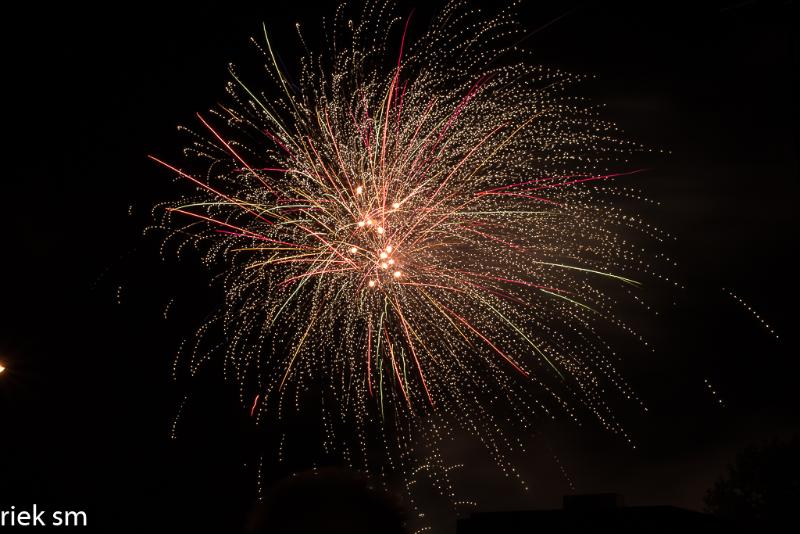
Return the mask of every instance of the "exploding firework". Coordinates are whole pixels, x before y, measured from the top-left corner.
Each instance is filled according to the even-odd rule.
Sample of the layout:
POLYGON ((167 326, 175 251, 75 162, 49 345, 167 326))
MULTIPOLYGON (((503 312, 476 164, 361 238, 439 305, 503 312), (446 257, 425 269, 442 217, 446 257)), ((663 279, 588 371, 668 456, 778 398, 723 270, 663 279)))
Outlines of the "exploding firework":
MULTIPOLYGON (((318 412, 323 422, 322 449, 359 469, 404 472, 409 485, 420 470, 437 471, 443 493, 451 494, 446 460, 437 452, 456 431, 472 433, 509 476, 518 476, 507 460, 507 452, 523 445, 508 429, 529 428, 536 416, 592 414, 604 427, 628 439, 605 399, 612 393, 640 402, 618 371, 614 349, 603 333, 611 329, 641 339, 617 313, 622 299, 640 301, 640 279, 654 275, 657 255, 643 248, 642 241, 659 242, 663 234, 617 205, 638 193, 612 183, 637 172, 626 159, 641 146, 622 139, 614 124, 602 119, 594 106, 568 94, 568 88, 584 77, 533 65, 518 46, 525 33, 510 8, 488 18, 456 1, 446 5, 423 35, 410 39, 411 17, 394 17, 386 4, 368 2, 354 21, 342 5, 331 21, 326 54, 306 53, 295 74, 283 66, 266 31, 253 41, 265 57, 267 88, 250 84, 232 67, 228 102, 197 118, 184 165, 152 158, 192 186, 192 193, 158 211, 171 241, 197 246, 225 289, 225 302, 178 358, 194 371, 210 358, 224 358, 227 377, 240 383, 242 405, 261 426, 277 425, 300 411, 318 412), (376 443, 382 450, 379 469, 369 457, 376 443), (214 328, 225 341, 205 342, 214 328)), ((288 455, 282 434, 277 454, 288 455)))

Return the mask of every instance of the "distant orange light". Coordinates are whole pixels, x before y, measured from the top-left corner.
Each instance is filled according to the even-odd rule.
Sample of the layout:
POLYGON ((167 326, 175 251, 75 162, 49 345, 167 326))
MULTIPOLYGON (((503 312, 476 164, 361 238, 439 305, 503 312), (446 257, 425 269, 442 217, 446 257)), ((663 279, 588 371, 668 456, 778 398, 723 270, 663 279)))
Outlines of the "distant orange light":
POLYGON ((0 365, 0 373, 3 373, 4 372, 6 368, 1 364, 0 365))

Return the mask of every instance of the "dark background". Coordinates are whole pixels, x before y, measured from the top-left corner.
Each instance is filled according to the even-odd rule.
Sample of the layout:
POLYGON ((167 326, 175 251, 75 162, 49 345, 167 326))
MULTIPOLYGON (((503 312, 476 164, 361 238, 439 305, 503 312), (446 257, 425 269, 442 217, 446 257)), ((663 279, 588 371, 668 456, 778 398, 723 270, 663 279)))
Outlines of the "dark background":
MULTIPOLYGON (((174 351, 212 309, 219 296, 193 254, 159 261, 159 235, 142 236, 156 202, 177 198, 185 187, 145 158, 148 153, 175 160, 183 141, 174 128, 222 99, 227 63, 259 65, 259 57, 248 42, 265 20, 281 55, 292 58, 299 52, 293 24, 300 21, 312 37, 320 16, 331 11, 300 1, 243 4, 198 2, 183 9, 140 3, 52 8, 32 3, 3 16, 3 164, 0 168, 0 361, 8 368, 0 377, 0 504, 88 510, 90 524, 100 532, 144 531, 157 526, 177 532, 234 532, 256 493, 248 419, 213 363, 196 383, 171 382, 174 351), (188 394, 177 439, 169 439, 174 417, 188 394)), ((521 10, 527 28, 540 30, 525 42, 539 63, 598 76, 582 86, 633 139, 672 153, 649 158, 651 170, 630 182, 662 204, 647 216, 680 239, 667 247, 680 261, 674 307, 646 329, 656 354, 626 354, 629 378, 651 408, 647 414, 624 414, 636 448, 587 424, 581 430, 566 423, 542 424, 517 464, 532 488, 525 494, 477 460, 463 468, 465 498, 478 500, 480 510, 557 507, 564 492, 619 491, 629 504, 672 504, 701 510, 704 491, 743 445, 798 432, 796 304, 797 300, 797 6, 796 2, 710 2, 701 7, 678 7, 669 3, 558 3, 528 1, 521 10), (777 339, 721 288, 730 288, 752 306, 781 336, 777 339)), ((398 14, 417 8, 411 27, 427 23, 433 8, 404 0, 398 14)), ((469 459, 476 456, 467 440, 452 455, 469 459)))

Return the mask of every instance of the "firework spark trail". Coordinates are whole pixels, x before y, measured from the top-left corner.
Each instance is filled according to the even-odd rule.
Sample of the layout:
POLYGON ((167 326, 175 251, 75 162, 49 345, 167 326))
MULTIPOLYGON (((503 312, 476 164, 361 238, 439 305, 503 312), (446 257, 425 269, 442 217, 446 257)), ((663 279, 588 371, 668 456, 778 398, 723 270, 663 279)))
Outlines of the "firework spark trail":
MULTIPOLYGON (((424 35, 410 40, 411 17, 391 18, 382 2, 367 2, 358 23, 345 17, 345 6, 337 9, 329 56, 305 55, 296 82, 280 68, 267 32, 256 43, 264 54, 274 92, 254 90, 232 69, 228 104, 212 111, 213 120, 196 114, 205 134, 195 134, 186 152, 194 173, 152 156, 152 160, 197 187, 195 193, 167 206, 162 226, 172 230, 170 238, 199 246, 223 276, 226 298, 218 314, 197 332, 201 339, 216 325, 223 331, 226 372, 240 382, 243 407, 262 424, 291 416, 291 410, 308 409, 303 392, 312 384, 357 432, 327 439, 325 447, 351 459, 350 447, 371 448, 374 441, 385 445, 388 465, 411 471, 420 448, 441 444, 458 428, 474 434, 505 471, 504 451, 514 448, 502 421, 520 422, 561 409, 572 419, 584 409, 611 431, 628 438, 602 393, 610 391, 640 401, 616 370, 614 351, 599 333, 622 322, 615 315, 622 297, 656 272, 655 259, 632 234, 662 238, 658 231, 614 205, 615 188, 607 183, 641 172, 625 168, 628 155, 642 147, 619 138, 615 125, 601 119, 594 108, 565 92, 583 77, 528 64, 513 44, 524 33, 510 8, 488 19, 458 2, 449 2, 424 35)), ((436 453, 433 460, 417 460, 447 479, 445 461, 436 453)), ((199 339, 191 356, 193 369, 218 348, 202 351, 199 339)))

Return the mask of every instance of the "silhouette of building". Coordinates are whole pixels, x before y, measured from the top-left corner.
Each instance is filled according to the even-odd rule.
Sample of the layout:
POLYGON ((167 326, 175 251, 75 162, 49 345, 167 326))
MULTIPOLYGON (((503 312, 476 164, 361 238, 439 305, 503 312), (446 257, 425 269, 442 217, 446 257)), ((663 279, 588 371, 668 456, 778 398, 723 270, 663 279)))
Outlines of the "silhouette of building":
POLYGON ((690 532, 701 531, 707 534, 733 532, 732 525, 712 515, 670 506, 625 506, 621 494, 565 495, 562 509, 494 512, 474 512, 469 518, 458 520, 458 534, 542 534, 605 533, 670 534, 675 533, 686 534, 690 532))

